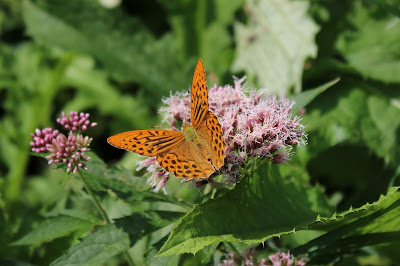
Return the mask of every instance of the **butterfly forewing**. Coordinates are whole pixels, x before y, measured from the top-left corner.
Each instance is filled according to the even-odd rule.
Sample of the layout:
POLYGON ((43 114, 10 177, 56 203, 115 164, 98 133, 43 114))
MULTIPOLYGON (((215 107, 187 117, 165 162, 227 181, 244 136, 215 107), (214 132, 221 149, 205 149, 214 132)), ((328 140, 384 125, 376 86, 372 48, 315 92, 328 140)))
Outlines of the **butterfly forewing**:
POLYGON ((148 129, 150 130, 138 130, 130 131, 122 133, 112 136, 107 139, 108 143, 115 147, 123 149, 137 153, 142 155, 151 156, 156 156, 160 154, 165 153, 174 147, 182 143, 185 139, 182 133, 183 132, 168 130, 148 129))
POLYGON ((200 126, 205 119, 209 108, 208 100, 208 96, 207 85, 203 63, 200 58, 197 64, 195 70, 192 82, 191 95, 191 124, 195 129, 200 126))

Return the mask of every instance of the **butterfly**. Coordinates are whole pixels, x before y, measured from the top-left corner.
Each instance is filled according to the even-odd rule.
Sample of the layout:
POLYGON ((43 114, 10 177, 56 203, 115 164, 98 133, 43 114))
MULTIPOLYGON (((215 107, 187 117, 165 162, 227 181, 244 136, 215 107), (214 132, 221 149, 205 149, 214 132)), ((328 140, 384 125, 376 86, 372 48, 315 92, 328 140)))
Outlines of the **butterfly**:
POLYGON ((199 59, 196 66, 192 82, 190 110, 191 110, 191 124, 183 124, 183 132, 171 130, 153 129, 128 131, 112 136, 107 139, 108 143, 115 147, 123 149, 147 156, 155 157, 162 168, 178 177, 182 177, 186 180, 207 178, 213 173, 221 168, 224 163, 226 145, 222 135, 221 126, 216 116, 209 110, 208 93, 203 62, 199 59))

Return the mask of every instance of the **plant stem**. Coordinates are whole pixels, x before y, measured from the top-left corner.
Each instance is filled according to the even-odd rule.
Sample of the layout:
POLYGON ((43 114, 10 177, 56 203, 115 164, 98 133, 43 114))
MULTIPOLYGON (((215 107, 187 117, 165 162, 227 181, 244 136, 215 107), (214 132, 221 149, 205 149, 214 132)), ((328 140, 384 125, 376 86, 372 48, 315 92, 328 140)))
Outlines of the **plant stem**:
POLYGON ((110 220, 108 216, 102 206, 101 206, 89 184, 88 184, 86 180, 82 174, 78 169, 77 171, 78 175, 82 181, 84 185, 85 189, 86 189, 91 197, 94 204, 101 215, 103 219, 105 224, 110 224, 110 220))
POLYGON ((239 252, 234 246, 235 245, 233 245, 229 242, 224 242, 226 248, 230 247, 228 248, 232 249, 232 252, 239 258, 241 258, 241 256, 239 252))
MULTIPOLYGON (((105 224, 110 224, 111 222, 103 207, 101 205, 97 199, 93 191, 83 175, 78 169, 77 171, 78 175, 82 181, 84 185, 85 188, 91 197, 93 202, 96 207, 98 211, 101 215, 103 219, 105 224)), ((135 265, 131 257, 128 252, 129 251, 124 251, 123 253, 129 265, 133 266, 135 265)))

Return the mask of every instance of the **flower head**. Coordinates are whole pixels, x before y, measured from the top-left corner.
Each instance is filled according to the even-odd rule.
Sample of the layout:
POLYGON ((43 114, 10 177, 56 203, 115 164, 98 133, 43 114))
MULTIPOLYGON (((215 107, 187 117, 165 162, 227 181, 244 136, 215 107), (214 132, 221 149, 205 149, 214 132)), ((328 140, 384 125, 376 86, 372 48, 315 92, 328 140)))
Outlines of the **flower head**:
POLYGON ((82 132, 88 129, 97 125, 97 123, 91 123, 89 120, 89 113, 82 113, 84 112, 79 113, 75 111, 71 111, 70 113, 70 117, 68 119, 64 112, 62 112, 62 117, 57 119, 57 123, 61 124, 65 129, 75 132, 82 132))
POLYGON ((49 164, 56 163, 63 163, 67 166, 66 171, 75 173, 80 168, 87 170, 85 162, 91 159, 85 156, 85 152, 90 151, 89 147, 92 139, 87 136, 85 137, 77 131, 84 131, 87 129, 96 125, 96 123, 92 123, 88 120, 89 114, 71 112, 71 117, 68 119, 62 111, 62 118, 57 119, 57 122, 64 126, 65 128, 70 130, 68 136, 68 137, 57 130, 50 128, 46 128, 42 130, 36 129, 35 134, 31 133, 33 140, 30 144, 33 152, 40 153, 51 153, 45 157, 48 161, 49 164))
POLYGON ((42 130, 38 129, 35 130, 35 134, 31 133, 30 134, 33 139, 34 140, 30 142, 30 146, 32 147, 32 152, 39 153, 47 152, 46 144, 51 144, 53 139, 59 134, 59 131, 51 128, 46 128, 42 130))
MULTIPOLYGON (((226 177, 229 183, 237 183, 240 179, 240 168, 244 166, 249 158, 267 158, 273 163, 284 163, 290 159, 292 145, 306 145, 306 135, 304 131, 304 127, 300 122, 301 118, 290 114, 291 109, 295 103, 286 99, 279 99, 275 97, 263 98, 268 90, 248 90, 243 84, 245 78, 240 79, 234 78, 234 87, 228 85, 221 87, 215 86, 209 89, 209 109, 217 116, 221 126, 223 136, 227 145, 225 163, 219 172, 226 177)), ((160 112, 163 116, 163 122, 167 123, 172 130, 181 130, 176 126, 190 121, 190 96, 188 92, 181 93, 179 92, 163 100, 165 106, 161 108, 160 112)))
POLYGON ((306 262, 301 260, 301 255, 296 258, 288 252, 289 253, 282 252, 278 252, 274 254, 269 256, 268 259, 262 258, 260 263, 257 258, 257 250, 249 250, 251 251, 246 251, 242 254, 240 258, 233 254, 228 255, 226 260, 223 260, 220 265, 232 266, 241 265, 253 265, 268 266, 266 265, 272 266, 302 266, 306 265, 306 262))
POLYGON ((79 167, 85 170, 87 169, 84 163, 90 159, 90 157, 85 157, 85 152, 90 151, 89 147, 92 140, 92 138, 87 137, 89 136, 84 137, 80 134, 75 135, 71 130, 67 138, 64 134, 60 134, 52 140, 52 144, 47 144, 47 150, 52 153, 45 158, 49 160, 49 164, 56 163, 67 163, 67 172, 71 172, 75 173, 79 167))

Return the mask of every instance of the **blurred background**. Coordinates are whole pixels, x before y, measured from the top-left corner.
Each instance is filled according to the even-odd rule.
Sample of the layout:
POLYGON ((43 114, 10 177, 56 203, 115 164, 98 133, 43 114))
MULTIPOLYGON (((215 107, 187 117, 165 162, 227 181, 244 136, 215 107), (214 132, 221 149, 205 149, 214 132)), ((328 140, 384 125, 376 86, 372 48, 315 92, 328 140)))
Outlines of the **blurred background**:
MULTIPOLYGON (((340 82, 324 92, 306 107, 303 119, 309 138, 308 145, 297 150, 289 164, 304 177, 304 182, 323 187, 332 204, 340 211, 374 201, 390 187, 399 184, 400 140, 400 5, 397 0, 326 0, 322 1, 302 0, 217 0, 194 1, 184 0, 158 1, 100 0, 71 0, 67 1, 45 0, 0 0, 0 247, 0 256, 38 264, 46 264, 61 255, 74 239, 62 238, 49 244, 25 247, 7 247, 7 243, 14 241, 30 231, 43 217, 43 213, 65 206, 84 204, 76 200, 76 185, 70 182, 61 187, 62 171, 47 166, 46 161, 30 154, 30 133, 37 128, 56 127, 55 119, 65 112, 73 110, 91 113, 91 120, 99 124, 86 133, 93 138, 91 150, 108 163, 117 163, 132 170, 136 168, 134 156, 113 148, 106 143, 107 137, 120 132, 160 125, 160 118, 157 112, 162 103, 161 99, 177 91, 184 91, 190 88, 194 67, 199 57, 203 59, 209 86, 233 84, 233 75, 240 77, 247 76, 247 87, 268 88, 270 93, 283 97, 290 97, 322 85, 340 76, 340 82)), ((400 261, 395 251, 400 245, 381 249, 381 255, 391 261, 400 261)))

